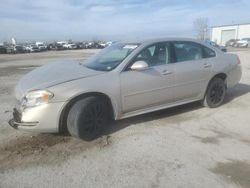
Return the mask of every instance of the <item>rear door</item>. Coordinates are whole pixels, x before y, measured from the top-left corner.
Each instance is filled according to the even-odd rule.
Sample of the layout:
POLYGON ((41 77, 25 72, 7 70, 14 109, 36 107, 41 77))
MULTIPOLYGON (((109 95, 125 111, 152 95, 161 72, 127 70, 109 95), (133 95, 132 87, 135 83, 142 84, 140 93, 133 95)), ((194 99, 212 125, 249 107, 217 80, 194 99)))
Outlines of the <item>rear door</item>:
POLYGON ((212 66, 211 59, 204 57, 205 51, 204 47, 200 44, 192 42, 182 41, 178 41, 172 43, 173 50, 175 55, 175 69, 174 80, 175 84, 174 95, 174 100, 180 102, 182 101, 195 99, 199 98, 203 95, 205 86, 207 82, 210 77, 211 71, 212 66))

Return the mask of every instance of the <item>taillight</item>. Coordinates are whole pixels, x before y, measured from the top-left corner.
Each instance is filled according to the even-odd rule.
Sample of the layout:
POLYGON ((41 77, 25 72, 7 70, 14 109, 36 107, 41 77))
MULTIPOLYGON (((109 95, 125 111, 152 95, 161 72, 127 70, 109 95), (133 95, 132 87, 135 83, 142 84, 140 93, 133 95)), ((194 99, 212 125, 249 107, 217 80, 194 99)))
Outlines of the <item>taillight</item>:
POLYGON ((237 64, 239 64, 240 66, 241 62, 240 59, 241 58, 237 57, 237 64))

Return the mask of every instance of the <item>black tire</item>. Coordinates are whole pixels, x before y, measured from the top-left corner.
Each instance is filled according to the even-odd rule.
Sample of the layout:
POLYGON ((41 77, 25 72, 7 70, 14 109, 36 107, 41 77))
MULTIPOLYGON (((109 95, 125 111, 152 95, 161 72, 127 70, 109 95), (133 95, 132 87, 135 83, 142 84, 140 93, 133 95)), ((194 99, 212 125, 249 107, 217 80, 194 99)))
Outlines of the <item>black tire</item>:
POLYGON ((214 108, 218 107, 223 103, 226 93, 226 85, 223 79, 219 78, 213 78, 215 79, 211 80, 209 84, 204 98, 202 102, 205 107, 214 108))
POLYGON ((72 136, 80 138, 84 140, 89 141, 93 140, 100 136, 103 132, 108 122, 109 117, 108 116, 109 114, 107 102, 106 102, 100 98, 96 97, 87 97, 77 101, 71 108, 69 111, 67 118, 67 128, 69 132, 72 136))

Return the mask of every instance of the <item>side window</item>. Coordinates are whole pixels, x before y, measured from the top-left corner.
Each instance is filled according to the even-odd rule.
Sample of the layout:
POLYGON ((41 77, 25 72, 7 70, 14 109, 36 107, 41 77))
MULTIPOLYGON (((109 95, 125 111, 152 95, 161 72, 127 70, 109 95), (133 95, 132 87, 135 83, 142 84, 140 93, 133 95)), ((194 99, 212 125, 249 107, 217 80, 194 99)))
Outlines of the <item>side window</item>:
POLYGON ((216 54, 213 50, 209 48, 204 46, 203 48, 204 50, 204 58, 209 58, 217 56, 216 55, 216 54))
POLYGON ((153 56, 155 51, 155 46, 155 45, 148 48, 150 52, 151 56, 153 56))
POLYGON ((173 44, 176 57, 176 62, 178 62, 189 61, 202 59, 203 54, 202 49, 200 45, 192 42, 174 42, 174 44, 173 44))
POLYGON ((135 62, 136 61, 142 60, 147 62, 147 64, 149 60, 150 61, 154 54, 155 50, 155 45, 153 46, 151 46, 141 51, 143 52, 139 53, 138 57, 137 55, 135 62))
POLYGON ((148 47, 141 51, 142 52, 138 54, 134 61, 136 61, 143 60, 143 61, 147 62, 150 67, 160 65, 168 64, 169 62, 169 47, 168 43, 159 43, 148 47))

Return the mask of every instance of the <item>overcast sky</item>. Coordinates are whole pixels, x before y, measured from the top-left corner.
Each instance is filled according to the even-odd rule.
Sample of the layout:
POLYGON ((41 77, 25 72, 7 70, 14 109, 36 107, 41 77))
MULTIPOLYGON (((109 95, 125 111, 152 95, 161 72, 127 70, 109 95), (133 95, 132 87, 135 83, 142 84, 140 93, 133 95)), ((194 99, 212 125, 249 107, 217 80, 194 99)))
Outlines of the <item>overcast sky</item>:
POLYGON ((207 17, 210 25, 215 25, 250 22, 250 0, 96 0, 98 1, 90 0, 1 0, 0 11, 0 42, 8 40, 13 37, 20 41, 25 40, 66 40, 71 39, 75 40, 98 39, 114 40, 117 39, 145 37, 173 36, 194 37, 193 22, 196 18, 207 17))

